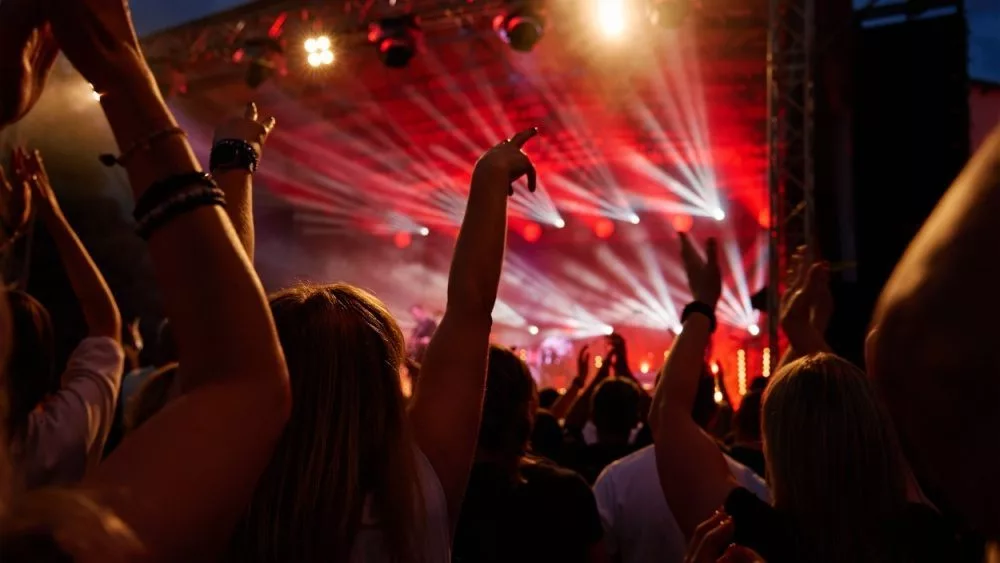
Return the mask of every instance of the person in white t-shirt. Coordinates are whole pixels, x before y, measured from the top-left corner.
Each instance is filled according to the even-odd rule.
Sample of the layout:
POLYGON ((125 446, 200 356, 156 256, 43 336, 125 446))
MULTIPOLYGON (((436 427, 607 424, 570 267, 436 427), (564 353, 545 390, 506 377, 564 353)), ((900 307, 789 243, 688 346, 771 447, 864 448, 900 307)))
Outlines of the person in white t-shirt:
POLYGON ((8 292, 13 322, 13 350, 8 366, 10 409, 7 422, 11 448, 23 485, 28 488, 74 484, 99 462, 113 419, 123 371, 124 354, 121 344, 121 320, 116 303, 103 277, 62 212, 37 152, 30 157, 34 167, 31 173, 27 171, 29 154, 16 150, 14 157, 14 186, 8 185, 5 176, 0 176, 5 191, 30 189, 30 196, 23 198, 37 213, 52 238, 84 317, 88 333, 72 354, 62 375, 55 370, 54 333, 50 315, 41 303, 23 291, 8 292))
MULTIPOLYGON (((605 469, 594 486, 599 511, 605 531, 605 543, 612 561, 623 563, 682 563, 686 550, 686 541, 663 495, 657 472, 654 446, 648 446, 616 462, 605 469)), ((738 483, 766 502, 770 502, 770 493, 766 483, 750 469, 727 457, 726 458, 733 476, 738 483)))

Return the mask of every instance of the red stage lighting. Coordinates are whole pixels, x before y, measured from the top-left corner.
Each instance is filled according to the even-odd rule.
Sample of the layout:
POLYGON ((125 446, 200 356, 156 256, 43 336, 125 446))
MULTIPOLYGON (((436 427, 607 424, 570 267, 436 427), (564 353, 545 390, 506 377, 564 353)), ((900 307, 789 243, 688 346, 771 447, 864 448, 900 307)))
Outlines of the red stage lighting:
POLYGON ((527 242, 532 243, 537 242, 540 238, 542 234, 542 230, 540 226, 536 223, 527 223, 524 228, 522 232, 523 237, 527 242))
POLYGON ((602 239, 608 239, 614 234, 615 230, 614 222, 609 219, 603 218, 598 220, 594 228, 596 236, 602 239))
POLYGON ((412 241, 412 235, 408 232, 404 231, 400 231, 395 234, 393 240, 396 247, 402 249, 409 247, 412 241))
POLYGON ((690 231, 693 226, 693 220, 691 216, 687 215, 675 215, 671 221, 673 228, 679 233, 686 233, 690 231))

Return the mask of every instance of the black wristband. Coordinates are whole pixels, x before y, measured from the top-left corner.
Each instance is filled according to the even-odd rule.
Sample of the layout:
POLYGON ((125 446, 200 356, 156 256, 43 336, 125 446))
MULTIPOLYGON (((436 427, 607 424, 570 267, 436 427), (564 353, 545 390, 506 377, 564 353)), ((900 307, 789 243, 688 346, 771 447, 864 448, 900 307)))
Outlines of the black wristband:
POLYGON ((136 226, 136 232, 141 238, 148 240, 154 232, 178 216, 191 211, 199 207, 212 205, 225 206, 225 199, 223 191, 217 188, 197 187, 176 194, 141 218, 136 226))
POLYGON ((260 158, 257 152, 249 142, 238 139, 222 139, 215 143, 211 151, 209 169, 213 172, 220 170, 244 170, 252 174, 256 172, 260 158))
POLYGON ((713 307, 705 303, 698 301, 693 301, 685 307, 681 316, 681 322, 683 323, 693 314, 697 313, 706 316, 710 322, 710 330, 714 333, 717 327, 717 321, 714 309, 713 307))
POLYGON ((154 183, 139 197, 132 215, 138 223, 154 209, 160 206, 169 199, 178 193, 193 186, 200 186, 208 188, 217 188, 217 184, 208 173, 201 172, 193 172, 182 174, 174 175, 154 183))

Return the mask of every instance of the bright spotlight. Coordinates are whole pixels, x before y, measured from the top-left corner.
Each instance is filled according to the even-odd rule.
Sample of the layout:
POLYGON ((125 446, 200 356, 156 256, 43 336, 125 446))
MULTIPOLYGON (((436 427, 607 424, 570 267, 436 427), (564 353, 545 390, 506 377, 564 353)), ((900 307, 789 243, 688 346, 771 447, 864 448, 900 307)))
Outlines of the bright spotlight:
POLYGON ((760 333, 760 328, 757 324, 752 324, 747 327, 748 333, 752 336, 758 336, 760 333))
POLYGON ((606 325, 602 328, 602 332, 606 335, 611 336, 614 332, 614 327, 610 325, 606 325))
POLYGON ((720 404, 723 402, 724 397, 722 391, 718 389, 717 388, 714 392, 714 399, 715 403, 720 404))
POLYGON ((595 18, 603 35, 609 38, 617 38, 624 34, 627 26, 627 9, 625 0, 594 0, 596 9, 595 18))
POLYGON ((649 362, 642 362, 640 366, 640 372, 643 374, 648 374, 651 368, 651 366, 649 362))
POLYGON ((712 217, 717 221, 722 221, 726 219, 726 214, 723 209, 717 208, 712 211, 712 217))
POLYGON ((566 224, 564 220, 561 218, 559 218, 555 220, 554 225, 557 229, 561 229, 565 228, 566 224))
POLYGON ((638 215, 633 213, 629 218, 629 222, 635 225, 639 224, 641 220, 639 216, 638 215))
POLYGON ((528 327, 528 330, 529 334, 534 335, 538 335, 540 331, 539 327, 532 325, 528 327))
POLYGON ((424 237, 430 236, 429 235, 431 230, 427 227, 421 227, 419 230, 419 234, 424 237))
POLYGON ((521 52, 530 52, 542 37, 545 30, 545 21, 540 12, 533 7, 529 1, 512 1, 504 13, 497 15, 493 23, 494 30, 503 41, 510 45, 513 50, 521 52))
POLYGON ((304 46, 307 53, 307 61, 310 66, 315 67, 333 64, 335 57, 331 47, 331 40, 326 36, 320 36, 315 38, 310 38, 305 41, 304 46))

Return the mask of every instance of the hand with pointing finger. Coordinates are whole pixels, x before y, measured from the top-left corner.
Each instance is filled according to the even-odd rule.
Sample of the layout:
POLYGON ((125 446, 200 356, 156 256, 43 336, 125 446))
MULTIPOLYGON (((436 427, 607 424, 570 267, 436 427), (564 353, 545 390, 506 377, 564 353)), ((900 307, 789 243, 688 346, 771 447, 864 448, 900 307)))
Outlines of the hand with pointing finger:
POLYGON ((528 190, 533 193, 536 189, 536 171, 528 156, 521 150, 527 142, 538 134, 538 129, 534 127, 517 133, 514 137, 500 143, 489 150, 480 158, 475 167, 474 175, 479 174, 495 175, 507 181, 509 185, 508 195, 513 195, 513 183, 523 176, 527 176, 528 190))

